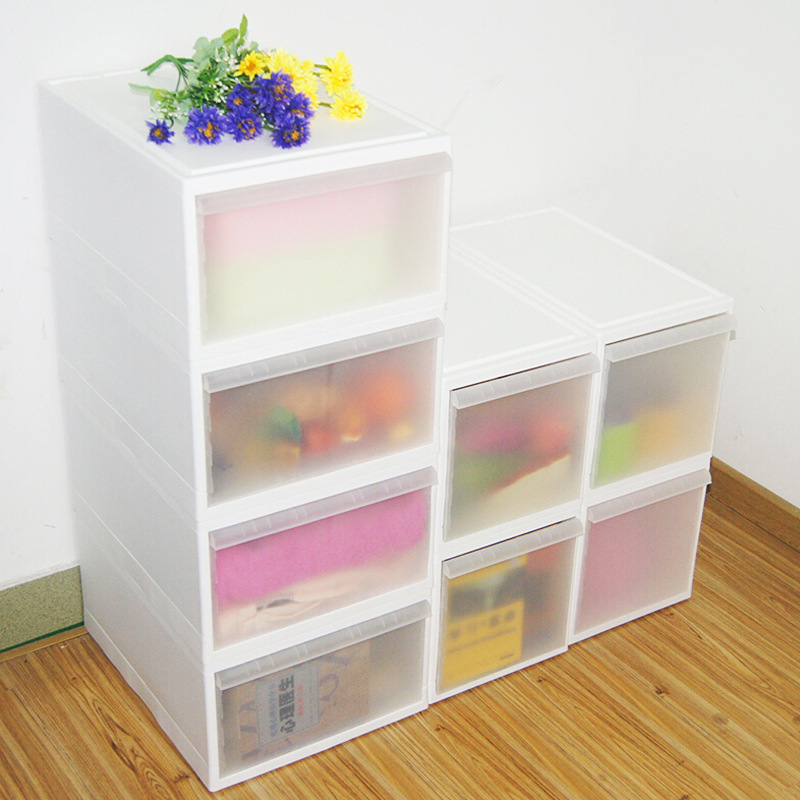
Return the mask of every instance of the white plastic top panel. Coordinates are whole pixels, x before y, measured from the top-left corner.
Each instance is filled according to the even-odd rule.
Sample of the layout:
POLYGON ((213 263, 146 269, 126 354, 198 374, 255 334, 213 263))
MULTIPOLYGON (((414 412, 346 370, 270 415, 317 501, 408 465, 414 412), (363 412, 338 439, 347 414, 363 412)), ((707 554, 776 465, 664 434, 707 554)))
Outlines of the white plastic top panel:
POLYGON ((531 292, 543 302, 549 302, 608 342, 731 310, 732 302, 730 298, 683 273, 603 233, 557 209, 552 209, 456 229, 451 236, 451 247, 454 252, 483 263, 514 285, 531 292))
POLYGON ((455 385, 460 380, 462 386, 475 381, 489 379, 595 351, 593 341, 588 334, 562 320, 484 271, 464 259, 451 254, 448 269, 448 294, 445 329, 444 364, 445 375, 455 385))
POLYGON ((332 118, 326 109, 320 109, 312 122, 311 137, 306 144, 298 148, 286 150, 273 146, 268 136, 249 142, 223 141, 217 145, 203 147, 188 143, 179 130, 169 144, 159 146, 147 141, 147 120, 152 120, 148 93, 131 89, 130 83, 173 88, 175 79, 168 67, 150 77, 139 70, 87 77, 54 80, 47 83, 46 87, 140 151, 144 155, 160 163, 167 169, 183 177, 208 175, 237 168, 271 165, 304 159, 310 156, 346 151, 362 151, 370 146, 418 140, 442 134, 372 98, 368 98, 369 108, 361 120, 342 121, 332 118))

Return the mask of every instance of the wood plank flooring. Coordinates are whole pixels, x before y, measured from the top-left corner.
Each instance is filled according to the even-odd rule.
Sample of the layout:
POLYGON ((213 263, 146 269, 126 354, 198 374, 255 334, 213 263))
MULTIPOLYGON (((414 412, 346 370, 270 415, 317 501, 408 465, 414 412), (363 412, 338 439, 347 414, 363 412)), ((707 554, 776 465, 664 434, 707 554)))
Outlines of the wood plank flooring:
POLYGON ((212 796, 232 800, 428 800, 522 800, 799 800, 800 782, 800 553, 791 545, 796 522, 748 494, 737 504, 738 483, 724 474, 707 498, 693 599, 572 646, 566 654, 445 701, 416 716, 309 759, 210 796, 92 640, 85 634, 0 662, 0 797, 4 800, 151 800, 193 800, 212 796))

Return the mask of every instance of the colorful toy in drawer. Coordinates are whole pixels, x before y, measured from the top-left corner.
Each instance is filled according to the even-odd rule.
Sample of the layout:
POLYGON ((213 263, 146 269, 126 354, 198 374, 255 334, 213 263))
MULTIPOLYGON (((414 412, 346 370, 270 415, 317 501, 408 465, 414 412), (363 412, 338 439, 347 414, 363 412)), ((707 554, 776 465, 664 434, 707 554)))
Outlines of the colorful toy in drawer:
POLYGON ((517 395, 460 411, 455 436, 455 451, 453 463, 452 496, 454 506, 469 505, 512 485, 520 479, 567 457, 572 449, 576 426, 571 410, 554 406, 522 405, 517 395))
POLYGON ((512 560, 491 566, 450 580, 447 586, 445 628, 443 642, 443 659, 441 667, 441 688, 447 688, 495 671, 520 660, 523 647, 525 603, 525 555, 512 560))
POLYGON ((261 761, 277 754, 354 725, 369 713, 370 641, 364 641, 329 654, 225 690, 222 694, 222 707, 226 761, 243 764, 261 761))
POLYGON ((271 630, 322 611, 381 593, 418 577, 424 563, 429 520, 428 491, 423 489, 393 497, 218 550, 215 556, 216 644, 227 644, 271 630))
POLYGON ((683 457, 689 453, 685 451, 687 441, 691 441, 692 413, 689 404, 674 402, 643 404, 630 412, 629 418, 623 421, 607 421, 602 430, 597 458, 595 483, 602 484, 627 477, 639 471, 643 471, 683 457))
POLYGON ((294 480, 371 457, 389 454, 418 444, 431 433, 432 403, 433 348, 428 340, 385 352, 375 353, 210 393, 209 407, 212 460, 212 492, 227 494, 294 480))

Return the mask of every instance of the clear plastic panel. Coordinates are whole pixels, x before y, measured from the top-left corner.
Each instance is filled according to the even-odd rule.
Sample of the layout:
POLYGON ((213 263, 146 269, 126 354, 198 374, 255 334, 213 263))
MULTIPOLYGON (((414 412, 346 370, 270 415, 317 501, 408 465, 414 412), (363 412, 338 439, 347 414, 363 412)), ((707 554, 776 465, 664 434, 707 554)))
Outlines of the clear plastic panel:
POLYGON ((580 496, 591 374, 581 376, 509 394, 451 411, 451 441, 449 490, 450 504, 446 538, 451 539, 508 522, 576 499, 580 496))
POLYGON ((440 155, 292 181, 199 199, 200 246, 205 282, 206 322, 205 341, 213 342, 438 291, 441 285, 446 176, 450 159, 440 155))
MULTIPOLYGON (((229 375, 222 376, 229 388, 209 391, 209 405, 211 466, 210 495, 214 503, 423 445, 432 440, 437 350, 437 339, 419 339, 406 329, 378 336, 376 344, 369 340, 348 342, 343 359, 305 368, 310 356, 304 353, 296 372, 283 373, 282 364, 277 377, 265 377, 238 385, 229 375)), ((273 372, 271 361, 245 368, 240 375, 267 376, 273 372)), ((218 386, 217 376, 210 376, 209 387, 218 386)))
POLYGON ((609 507, 589 518, 599 518, 598 522, 590 522, 587 529, 575 629, 578 636, 607 628, 650 611, 688 594, 691 588, 699 529, 707 479, 688 481, 689 490, 674 495, 675 484, 665 484, 661 492, 657 486, 651 493, 651 502, 641 505, 642 493, 617 500, 619 513, 608 517, 609 507))
POLYGON ((318 641, 218 675, 217 679, 222 745, 220 751, 220 771, 223 776, 242 768, 258 764, 379 719, 422 700, 423 686, 426 621, 417 606, 407 612, 399 612, 357 627, 344 630, 318 641))
POLYGON ((530 534, 445 563, 444 568, 442 619, 437 681, 438 691, 444 691, 566 648, 570 590, 576 537, 580 532, 580 525, 575 519, 552 527, 551 535, 530 534), (551 538, 554 543, 542 544, 551 538))
POLYGON ((614 360, 609 360, 604 391, 604 404, 592 477, 592 486, 600 486, 711 451, 725 355, 730 333, 726 331, 683 343, 663 346, 659 349, 629 348, 630 356, 623 350, 611 352, 614 360))
POLYGON ((247 523, 215 533, 214 538, 230 545, 212 552, 214 602, 215 644, 220 647, 289 625, 424 579, 427 574, 427 556, 430 543, 430 507, 433 470, 428 470, 247 523))

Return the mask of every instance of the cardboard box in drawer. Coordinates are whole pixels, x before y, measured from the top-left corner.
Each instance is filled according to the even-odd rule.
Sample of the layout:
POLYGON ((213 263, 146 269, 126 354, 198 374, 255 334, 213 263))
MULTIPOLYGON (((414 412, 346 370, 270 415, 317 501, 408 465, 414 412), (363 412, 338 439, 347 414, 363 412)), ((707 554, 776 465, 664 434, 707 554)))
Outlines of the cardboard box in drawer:
POLYGON ((345 728, 364 717, 369 712, 369 640, 232 688, 224 694, 226 751, 231 754, 235 749, 243 762, 262 760, 284 750, 296 748, 308 741, 345 728))

